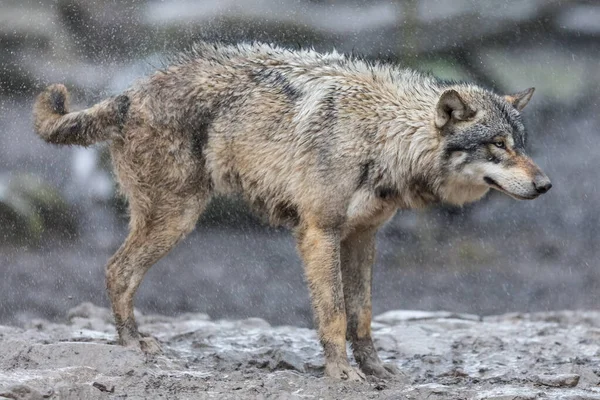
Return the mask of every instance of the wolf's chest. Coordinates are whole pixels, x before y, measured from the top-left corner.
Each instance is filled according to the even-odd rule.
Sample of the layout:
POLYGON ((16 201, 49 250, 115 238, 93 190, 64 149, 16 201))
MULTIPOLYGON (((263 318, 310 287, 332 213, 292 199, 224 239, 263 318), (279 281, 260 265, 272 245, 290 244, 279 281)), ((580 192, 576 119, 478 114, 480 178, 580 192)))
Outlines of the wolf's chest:
POLYGON ((374 192, 367 190, 358 190, 352 197, 348 205, 346 213, 346 219, 345 230, 349 231, 359 227, 375 227, 379 226, 387 221, 395 214, 397 207, 394 202, 383 199, 374 192))

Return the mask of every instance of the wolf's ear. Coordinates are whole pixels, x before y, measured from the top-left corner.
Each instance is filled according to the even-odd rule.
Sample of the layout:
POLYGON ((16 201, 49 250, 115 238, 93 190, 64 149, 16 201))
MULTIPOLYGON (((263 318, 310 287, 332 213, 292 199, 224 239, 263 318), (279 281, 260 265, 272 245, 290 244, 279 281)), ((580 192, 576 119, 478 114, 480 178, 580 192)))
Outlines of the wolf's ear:
POLYGON ((534 93, 535 89, 533 87, 511 95, 504 95, 504 99, 515 107, 518 111, 522 111, 527 104, 528 104, 534 93))
POLYGON ((444 127, 449 122, 452 120, 466 120, 472 117, 476 112, 464 101, 456 90, 451 89, 444 92, 440 97, 436 106, 435 123, 436 127, 440 129, 444 127))

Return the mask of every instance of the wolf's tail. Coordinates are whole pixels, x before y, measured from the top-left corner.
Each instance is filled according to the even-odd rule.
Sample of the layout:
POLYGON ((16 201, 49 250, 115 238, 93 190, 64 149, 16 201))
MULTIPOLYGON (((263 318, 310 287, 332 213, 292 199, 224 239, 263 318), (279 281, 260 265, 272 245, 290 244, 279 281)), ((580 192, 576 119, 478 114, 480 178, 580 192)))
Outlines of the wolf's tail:
POLYGON ((130 103, 129 96, 122 95, 105 100, 85 110, 74 112, 68 112, 68 105, 69 95, 65 86, 61 84, 56 84, 50 86, 37 97, 34 107, 34 124, 36 133, 47 142, 64 145, 77 145, 88 146, 95 143, 108 140, 120 134, 128 114, 130 103))

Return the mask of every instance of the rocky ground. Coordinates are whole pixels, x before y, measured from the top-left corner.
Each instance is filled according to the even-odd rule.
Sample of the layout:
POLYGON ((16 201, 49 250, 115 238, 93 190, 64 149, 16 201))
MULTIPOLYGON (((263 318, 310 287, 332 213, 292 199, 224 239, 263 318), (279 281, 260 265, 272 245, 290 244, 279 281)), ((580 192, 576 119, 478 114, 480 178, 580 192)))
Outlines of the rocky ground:
POLYGON ((52 323, 42 320, 33 321, 25 328, 0 326, 0 399, 120 399, 157 398, 180 399, 212 398, 227 399, 269 398, 340 399, 390 398, 399 399, 600 399, 600 312, 553 312, 529 314, 508 314, 483 318, 473 315, 441 312, 391 311, 376 317, 373 323, 374 336, 382 358, 397 364, 403 374, 394 381, 371 381, 361 384, 333 382, 323 376, 323 360, 314 330, 289 326, 275 327, 260 319, 214 321, 204 314, 187 314, 174 318, 163 316, 138 316, 142 330, 158 338, 162 345, 163 355, 148 358, 137 351, 116 346, 113 341, 115 333, 108 310, 85 303, 69 311, 66 323, 52 323))

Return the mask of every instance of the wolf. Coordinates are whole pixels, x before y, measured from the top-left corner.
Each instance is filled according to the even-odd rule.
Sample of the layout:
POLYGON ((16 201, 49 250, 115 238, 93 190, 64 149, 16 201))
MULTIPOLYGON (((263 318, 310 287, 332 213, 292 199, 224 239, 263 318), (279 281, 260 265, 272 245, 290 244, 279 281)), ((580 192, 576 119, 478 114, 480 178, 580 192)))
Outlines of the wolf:
POLYGON ((381 363, 371 337, 371 293, 376 231, 400 209, 413 209, 441 203, 460 205, 478 200, 492 188, 518 199, 534 199, 552 188, 550 180, 525 152, 526 132, 520 113, 533 96, 533 88, 510 95, 500 95, 471 83, 449 82, 392 64, 368 61, 335 52, 324 54, 311 50, 293 50, 260 43, 232 45, 200 43, 122 93, 81 111, 69 111, 67 89, 61 83, 50 86, 37 97, 34 107, 35 132, 48 143, 87 146, 107 140, 119 186, 129 201, 130 225, 128 237, 106 266, 106 283, 120 344, 152 352, 161 350, 153 338, 140 336, 133 312, 133 297, 147 270, 192 230, 213 194, 240 195, 273 225, 287 226, 293 231, 303 263, 319 337, 325 356, 325 375, 337 379, 362 382, 367 374, 386 379, 399 371, 394 366, 381 363), (349 340, 358 369, 350 365, 345 347, 349 340))

